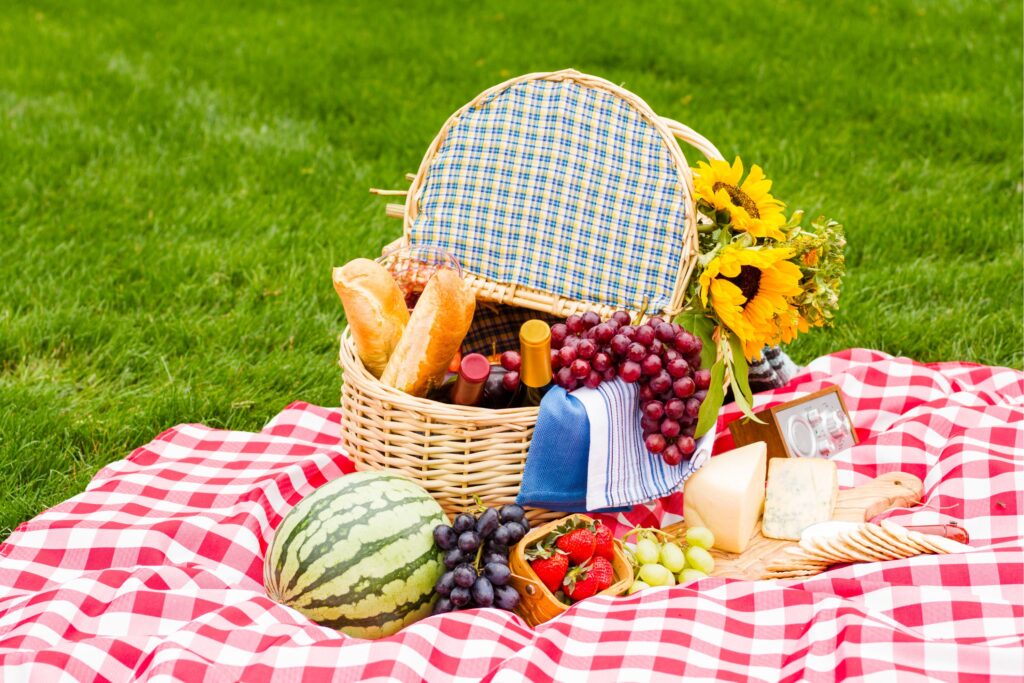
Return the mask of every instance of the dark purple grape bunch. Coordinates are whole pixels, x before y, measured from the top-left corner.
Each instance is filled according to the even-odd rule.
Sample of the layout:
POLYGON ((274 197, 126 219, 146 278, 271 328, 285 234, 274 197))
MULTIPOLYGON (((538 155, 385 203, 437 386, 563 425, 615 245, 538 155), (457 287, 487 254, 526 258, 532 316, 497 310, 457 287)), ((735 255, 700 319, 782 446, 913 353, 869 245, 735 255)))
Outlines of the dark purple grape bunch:
POLYGON ((583 385, 594 389, 603 381, 619 378, 628 383, 639 383, 641 421, 646 447, 652 454, 659 454, 669 465, 675 465, 693 453, 696 447, 694 437, 699 411, 710 383, 710 370, 700 368, 703 345, 700 339, 677 324, 656 316, 639 325, 633 325, 627 311, 616 311, 609 320, 603 322, 595 312, 569 316, 566 321, 552 326, 552 364, 557 384, 569 392, 583 385))
POLYGON ((499 508, 486 508, 475 514, 467 512, 458 514, 451 525, 438 525, 433 532, 436 546, 444 552, 445 571, 434 586, 439 598, 432 609, 434 614, 475 608, 494 607, 509 611, 513 610, 521 598, 511 583, 511 570, 509 566, 510 549, 524 537, 530 527, 523 508, 517 505, 506 505, 499 508))

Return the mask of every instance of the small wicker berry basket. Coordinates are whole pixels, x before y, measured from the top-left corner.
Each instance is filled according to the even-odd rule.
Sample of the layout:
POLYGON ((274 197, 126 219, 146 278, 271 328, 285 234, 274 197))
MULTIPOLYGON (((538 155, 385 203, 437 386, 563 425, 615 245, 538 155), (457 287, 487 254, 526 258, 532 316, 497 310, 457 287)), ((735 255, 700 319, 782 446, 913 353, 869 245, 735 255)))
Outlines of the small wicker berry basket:
MULTIPOLYGON (((688 280, 697 260, 697 217, 689 165, 676 138, 711 158, 722 158, 715 146, 683 124, 657 116, 641 98, 605 80, 570 70, 520 76, 483 92, 449 118, 428 149, 408 191, 377 191, 407 197, 403 207, 389 206, 389 214, 403 217, 404 235, 394 246, 434 246, 455 256, 478 300, 478 312, 464 351, 516 348, 515 323, 527 316, 554 320, 591 309, 606 317, 618 309, 673 315, 683 307, 688 280)), ((538 411, 535 407, 494 410, 445 404, 405 394, 378 381, 361 365, 347 329, 341 336, 343 442, 360 469, 394 469, 418 481, 451 515, 475 504, 475 496, 488 505, 510 504, 517 494, 538 411)), ((564 514, 530 509, 533 522, 558 518, 564 514)))
MULTIPOLYGON (((562 520, 556 519, 529 531, 510 553, 510 567, 513 573, 512 584, 520 595, 520 601, 515 610, 530 626, 536 626, 559 616, 570 607, 559 601, 542 582, 530 566, 525 554, 527 548, 538 541, 561 524, 562 520)), ((633 569, 620 544, 616 543, 615 553, 612 563, 615 579, 613 584, 597 595, 619 596, 626 592, 634 581, 633 569)), ((573 515, 584 522, 594 522, 591 518, 584 515, 573 515)))

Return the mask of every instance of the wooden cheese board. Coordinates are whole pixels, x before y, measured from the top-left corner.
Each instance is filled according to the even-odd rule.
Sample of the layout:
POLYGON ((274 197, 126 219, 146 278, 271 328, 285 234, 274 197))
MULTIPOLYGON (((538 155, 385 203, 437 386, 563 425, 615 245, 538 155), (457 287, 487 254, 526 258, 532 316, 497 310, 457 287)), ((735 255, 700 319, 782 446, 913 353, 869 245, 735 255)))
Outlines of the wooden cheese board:
MULTIPOLYGON (((920 502, 923 495, 923 483, 918 477, 904 472, 891 472, 876 478, 867 484, 853 488, 840 490, 832 519, 836 521, 864 522, 891 508, 912 506, 920 502)), ((796 541, 771 539, 762 535, 759 522, 750 543, 742 553, 736 554, 713 549, 711 553, 715 560, 714 576, 752 580, 766 578, 766 567, 785 557, 785 547, 799 545, 796 541)), ((686 532, 685 521, 667 527, 663 530, 672 535, 680 537, 686 532)))

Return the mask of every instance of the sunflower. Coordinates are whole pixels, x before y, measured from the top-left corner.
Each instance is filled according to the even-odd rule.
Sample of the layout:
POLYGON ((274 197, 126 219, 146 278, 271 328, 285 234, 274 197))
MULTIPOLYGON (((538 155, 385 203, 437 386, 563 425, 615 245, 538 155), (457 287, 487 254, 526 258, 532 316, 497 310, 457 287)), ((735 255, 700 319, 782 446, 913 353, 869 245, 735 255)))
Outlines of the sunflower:
POLYGON ((795 252, 788 248, 745 248, 729 244, 705 268, 699 277, 700 295, 705 308, 709 304, 720 321, 743 342, 745 356, 752 359, 760 356, 761 349, 767 344, 791 340, 800 331, 805 331, 807 327, 789 298, 802 294, 800 283, 802 275, 798 266, 788 260, 795 252))
POLYGON ((716 210, 728 213, 734 229, 747 232, 754 237, 768 237, 781 241, 786 239, 780 229, 786 222, 783 214, 784 204, 770 194, 772 183, 757 164, 751 167, 746 179, 741 183, 744 167, 738 156, 732 165, 725 161, 712 159, 710 163, 698 162, 697 168, 693 169, 695 190, 698 200, 702 200, 716 210))
POLYGON ((784 343, 788 343, 794 340, 799 333, 804 333, 810 330, 811 325, 800 313, 795 310, 791 310, 779 315, 775 319, 778 335, 769 342, 773 344, 784 343))

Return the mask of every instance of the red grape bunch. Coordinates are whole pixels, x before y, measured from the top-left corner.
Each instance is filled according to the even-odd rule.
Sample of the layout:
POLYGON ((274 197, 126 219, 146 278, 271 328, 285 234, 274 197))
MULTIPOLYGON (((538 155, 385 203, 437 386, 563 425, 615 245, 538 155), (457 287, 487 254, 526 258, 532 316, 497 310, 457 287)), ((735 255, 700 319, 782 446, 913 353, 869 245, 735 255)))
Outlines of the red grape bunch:
POLYGON ((569 392, 581 386, 596 388, 603 381, 618 377, 628 383, 639 383, 641 421, 646 447, 652 454, 660 454, 667 464, 676 465, 695 451, 694 435, 699 411, 710 383, 710 370, 700 368, 702 345, 700 338, 683 329, 678 323, 668 322, 656 316, 639 325, 632 325, 630 315, 624 311, 616 311, 608 321, 602 321, 597 313, 589 311, 581 315, 571 315, 565 321, 551 326, 552 364, 555 382, 569 392))

